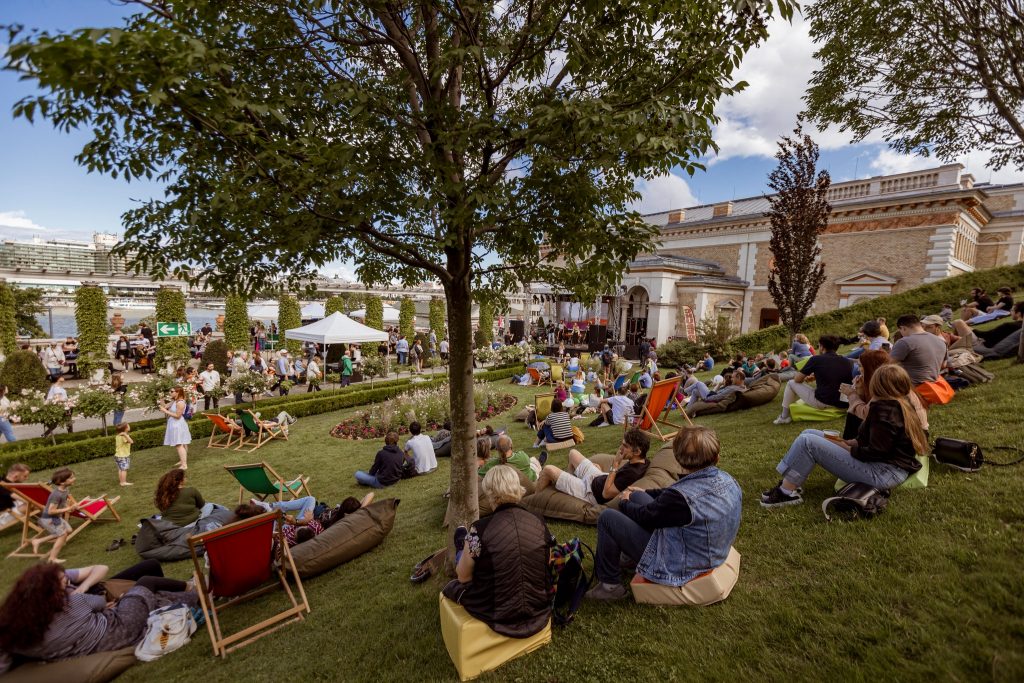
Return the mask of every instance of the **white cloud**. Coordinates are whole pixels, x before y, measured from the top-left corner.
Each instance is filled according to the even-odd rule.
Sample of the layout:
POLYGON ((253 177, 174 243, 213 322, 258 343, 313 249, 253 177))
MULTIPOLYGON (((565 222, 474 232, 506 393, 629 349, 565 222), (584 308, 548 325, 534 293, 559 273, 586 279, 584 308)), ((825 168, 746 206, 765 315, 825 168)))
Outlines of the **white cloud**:
POLYGON ((678 175, 672 174, 658 176, 649 181, 642 179, 637 179, 635 183, 635 189, 641 193, 641 198, 630 207, 644 214, 660 212, 695 205, 697 202, 686 181, 678 175))
POLYGON ((50 229, 36 223, 27 217, 26 212, 22 210, 8 211, 0 212, 0 228, 15 230, 23 230, 37 232, 49 232, 50 229))

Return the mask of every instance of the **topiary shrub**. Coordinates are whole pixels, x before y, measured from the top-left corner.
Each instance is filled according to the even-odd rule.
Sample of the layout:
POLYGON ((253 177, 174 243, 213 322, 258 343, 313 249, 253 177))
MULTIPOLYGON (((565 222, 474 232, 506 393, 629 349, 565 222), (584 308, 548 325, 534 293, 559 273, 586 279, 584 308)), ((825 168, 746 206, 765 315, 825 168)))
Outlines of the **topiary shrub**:
POLYGON ((95 369, 106 369, 109 363, 107 327, 107 297, 99 286, 82 286, 75 293, 75 316, 78 333, 79 351, 77 365, 81 374, 88 378, 95 369))
POLYGON ((8 356, 18 350, 17 339, 16 301, 11 289, 4 283, 0 283, 0 350, 4 355, 8 356))
POLYGON ((227 360, 228 346, 222 339, 216 339, 211 341, 207 344, 203 353, 203 368, 208 363, 212 362, 217 370, 223 377, 227 377, 228 367, 228 358, 227 360))
POLYGON ((334 295, 329 297, 325 303, 325 316, 329 316, 336 312, 347 313, 347 298, 340 295, 334 295))
MULTIPOLYGON (((296 298, 287 294, 282 294, 279 299, 278 326, 282 341, 284 338, 285 330, 297 328, 302 326, 301 313, 301 308, 296 298)), ((285 348, 295 357, 302 351, 302 343, 298 340, 287 339, 284 343, 285 348)), ((326 314, 330 315, 331 311, 326 314)))
MULTIPOLYGON (((161 322, 187 323, 185 298, 182 290, 176 287, 164 286, 157 292, 156 305, 157 331, 161 322)), ((191 358, 187 337, 158 337, 156 341, 156 364, 161 365, 168 363, 179 365, 188 363, 191 358)))
POLYGON ((477 337, 476 341, 478 346, 489 344, 493 341, 494 313, 494 309, 490 302, 483 301, 479 305, 478 324, 477 337))
POLYGON ((13 396, 21 393, 23 389, 47 391, 49 385, 48 374, 36 354, 30 351, 17 350, 8 355, 0 371, 0 383, 8 386, 9 391, 13 396))
POLYGON ((435 334, 439 342, 446 336, 446 308, 444 299, 431 299, 429 305, 429 312, 430 328, 435 334))
POLYGON ((703 358, 704 348, 696 343, 685 339, 678 339, 657 346, 657 364, 665 370, 681 368, 686 364, 692 365, 703 358))
POLYGON ((226 344, 231 351, 247 350, 250 344, 249 329, 249 321, 246 298, 240 295, 231 294, 226 297, 225 308, 224 337, 226 344))
POLYGON ((399 319, 399 328, 400 334, 404 335, 411 344, 415 334, 415 303, 412 299, 407 297, 402 299, 400 304, 399 319))
MULTIPOLYGON (((374 329, 383 331, 384 327, 383 316, 383 304, 379 296, 369 296, 366 302, 364 323, 368 326, 374 329)), ((375 347, 370 347, 371 352, 375 352, 375 347)))

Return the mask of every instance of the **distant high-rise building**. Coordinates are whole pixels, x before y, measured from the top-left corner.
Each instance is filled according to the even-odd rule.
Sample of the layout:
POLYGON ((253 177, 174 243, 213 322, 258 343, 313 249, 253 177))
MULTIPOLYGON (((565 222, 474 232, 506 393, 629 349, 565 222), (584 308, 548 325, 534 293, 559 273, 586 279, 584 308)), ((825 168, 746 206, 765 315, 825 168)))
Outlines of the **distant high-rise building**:
POLYGON ((128 274, 126 259, 111 253, 118 240, 116 235, 104 233, 94 233, 92 242, 69 240, 45 240, 38 238, 28 241, 0 241, 0 269, 11 270, 83 274, 99 276, 128 274))

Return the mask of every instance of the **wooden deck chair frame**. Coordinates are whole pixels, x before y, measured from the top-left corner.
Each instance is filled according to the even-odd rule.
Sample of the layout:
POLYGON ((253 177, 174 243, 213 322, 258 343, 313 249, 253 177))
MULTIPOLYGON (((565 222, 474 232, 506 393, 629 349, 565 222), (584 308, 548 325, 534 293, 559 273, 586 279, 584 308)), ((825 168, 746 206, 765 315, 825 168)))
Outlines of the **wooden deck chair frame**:
POLYGON ((526 372, 529 374, 534 385, 538 386, 551 385, 551 374, 549 373, 546 379, 542 376, 539 369, 528 367, 526 372))
POLYGON ((250 410, 242 410, 242 420, 244 425, 246 415, 252 420, 253 425, 246 425, 253 434, 249 436, 245 436, 244 429, 235 450, 240 450, 247 446, 253 446, 247 452, 251 453, 274 439, 283 437, 284 440, 288 441, 288 434, 285 425, 280 425, 275 429, 267 425, 261 420, 250 410))
POLYGON ((218 413, 204 413, 205 417, 210 420, 213 426, 207 446, 209 448, 222 448, 226 449, 231 447, 237 438, 239 443, 244 435, 244 429, 235 425, 229 421, 227 417, 218 413))
MULTIPOLYGON (((22 529, 21 544, 6 557, 45 557, 48 553, 30 551, 32 540, 49 535, 47 531, 33 521, 40 515, 45 505, 45 497, 41 502, 26 493, 32 488, 46 492, 46 498, 53 489, 45 483, 2 483, 3 487, 25 503, 26 507, 22 519, 22 529)), ((120 499, 120 495, 110 499, 106 494, 95 497, 87 497, 79 501, 69 494, 68 505, 80 504, 87 507, 102 501, 103 505, 99 506, 93 511, 85 509, 66 513, 62 517, 68 521, 73 517, 84 521, 73 527, 67 538, 68 543, 84 529, 96 521, 112 521, 121 522, 121 517, 114 506, 120 499), (113 519, 103 517, 103 513, 109 510, 113 519)))
MULTIPOLYGON (((670 403, 675 401, 681 378, 671 378, 657 382, 653 385, 643 406, 642 414, 629 416, 624 423, 624 430, 628 431, 631 427, 635 427, 652 438, 656 438, 663 442, 669 441, 675 437, 679 430, 687 426, 670 422, 666 416, 671 414, 670 403), (670 432, 662 431, 661 426, 674 429, 670 432)), ((678 408, 688 423, 692 427, 692 421, 682 408, 678 408)))
POLYGON ((302 621, 311 610, 298 572, 281 528, 282 512, 273 511, 187 538, 194 567, 194 580, 215 656, 225 657, 229 653, 273 632, 290 623, 302 621), (242 595, 229 597, 225 602, 217 603, 217 596, 210 595, 210 587, 204 569, 204 560, 196 550, 216 540, 265 523, 270 517, 274 519, 273 539, 277 561, 271 570, 271 578, 276 574, 278 581, 254 588, 242 595), (219 614, 228 608, 280 588, 284 590, 292 606, 251 626, 226 636, 221 627, 219 614), (301 601, 296 600, 287 576, 290 572, 301 601))
POLYGON ((239 505, 243 502, 246 491, 262 501, 275 493, 263 493, 249 490, 241 482, 234 473, 235 470, 251 470, 262 468, 271 484, 276 484, 276 501, 283 501, 285 492, 289 493, 292 499, 303 497, 297 494, 303 491, 305 496, 313 496, 308 487, 308 482, 311 478, 301 474, 288 482, 280 475, 265 461, 261 462, 243 465, 226 465, 225 469, 239 482, 239 505), (297 482, 299 486, 294 486, 297 482))

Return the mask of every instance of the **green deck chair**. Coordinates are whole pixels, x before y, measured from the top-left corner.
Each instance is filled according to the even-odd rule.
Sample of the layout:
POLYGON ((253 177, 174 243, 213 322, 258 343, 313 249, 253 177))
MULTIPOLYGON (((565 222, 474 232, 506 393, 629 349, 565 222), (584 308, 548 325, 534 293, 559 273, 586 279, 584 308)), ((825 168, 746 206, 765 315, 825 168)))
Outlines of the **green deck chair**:
POLYGON ((268 442, 276 438, 288 439, 287 425, 280 425, 268 424, 260 420, 249 410, 242 410, 240 416, 243 424, 249 434, 243 434, 234 450, 239 450, 247 446, 253 446, 247 452, 252 452, 268 442))
POLYGON ((240 484, 239 503, 243 502, 246 490, 260 500, 264 500, 271 496, 281 501, 286 493, 293 499, 300 498, 300 492, 307 496, 312 495, 307 486, 309 478, 300 474, 290 481, 286 481, 266 462, 259 463, 224 467, 240 484))

